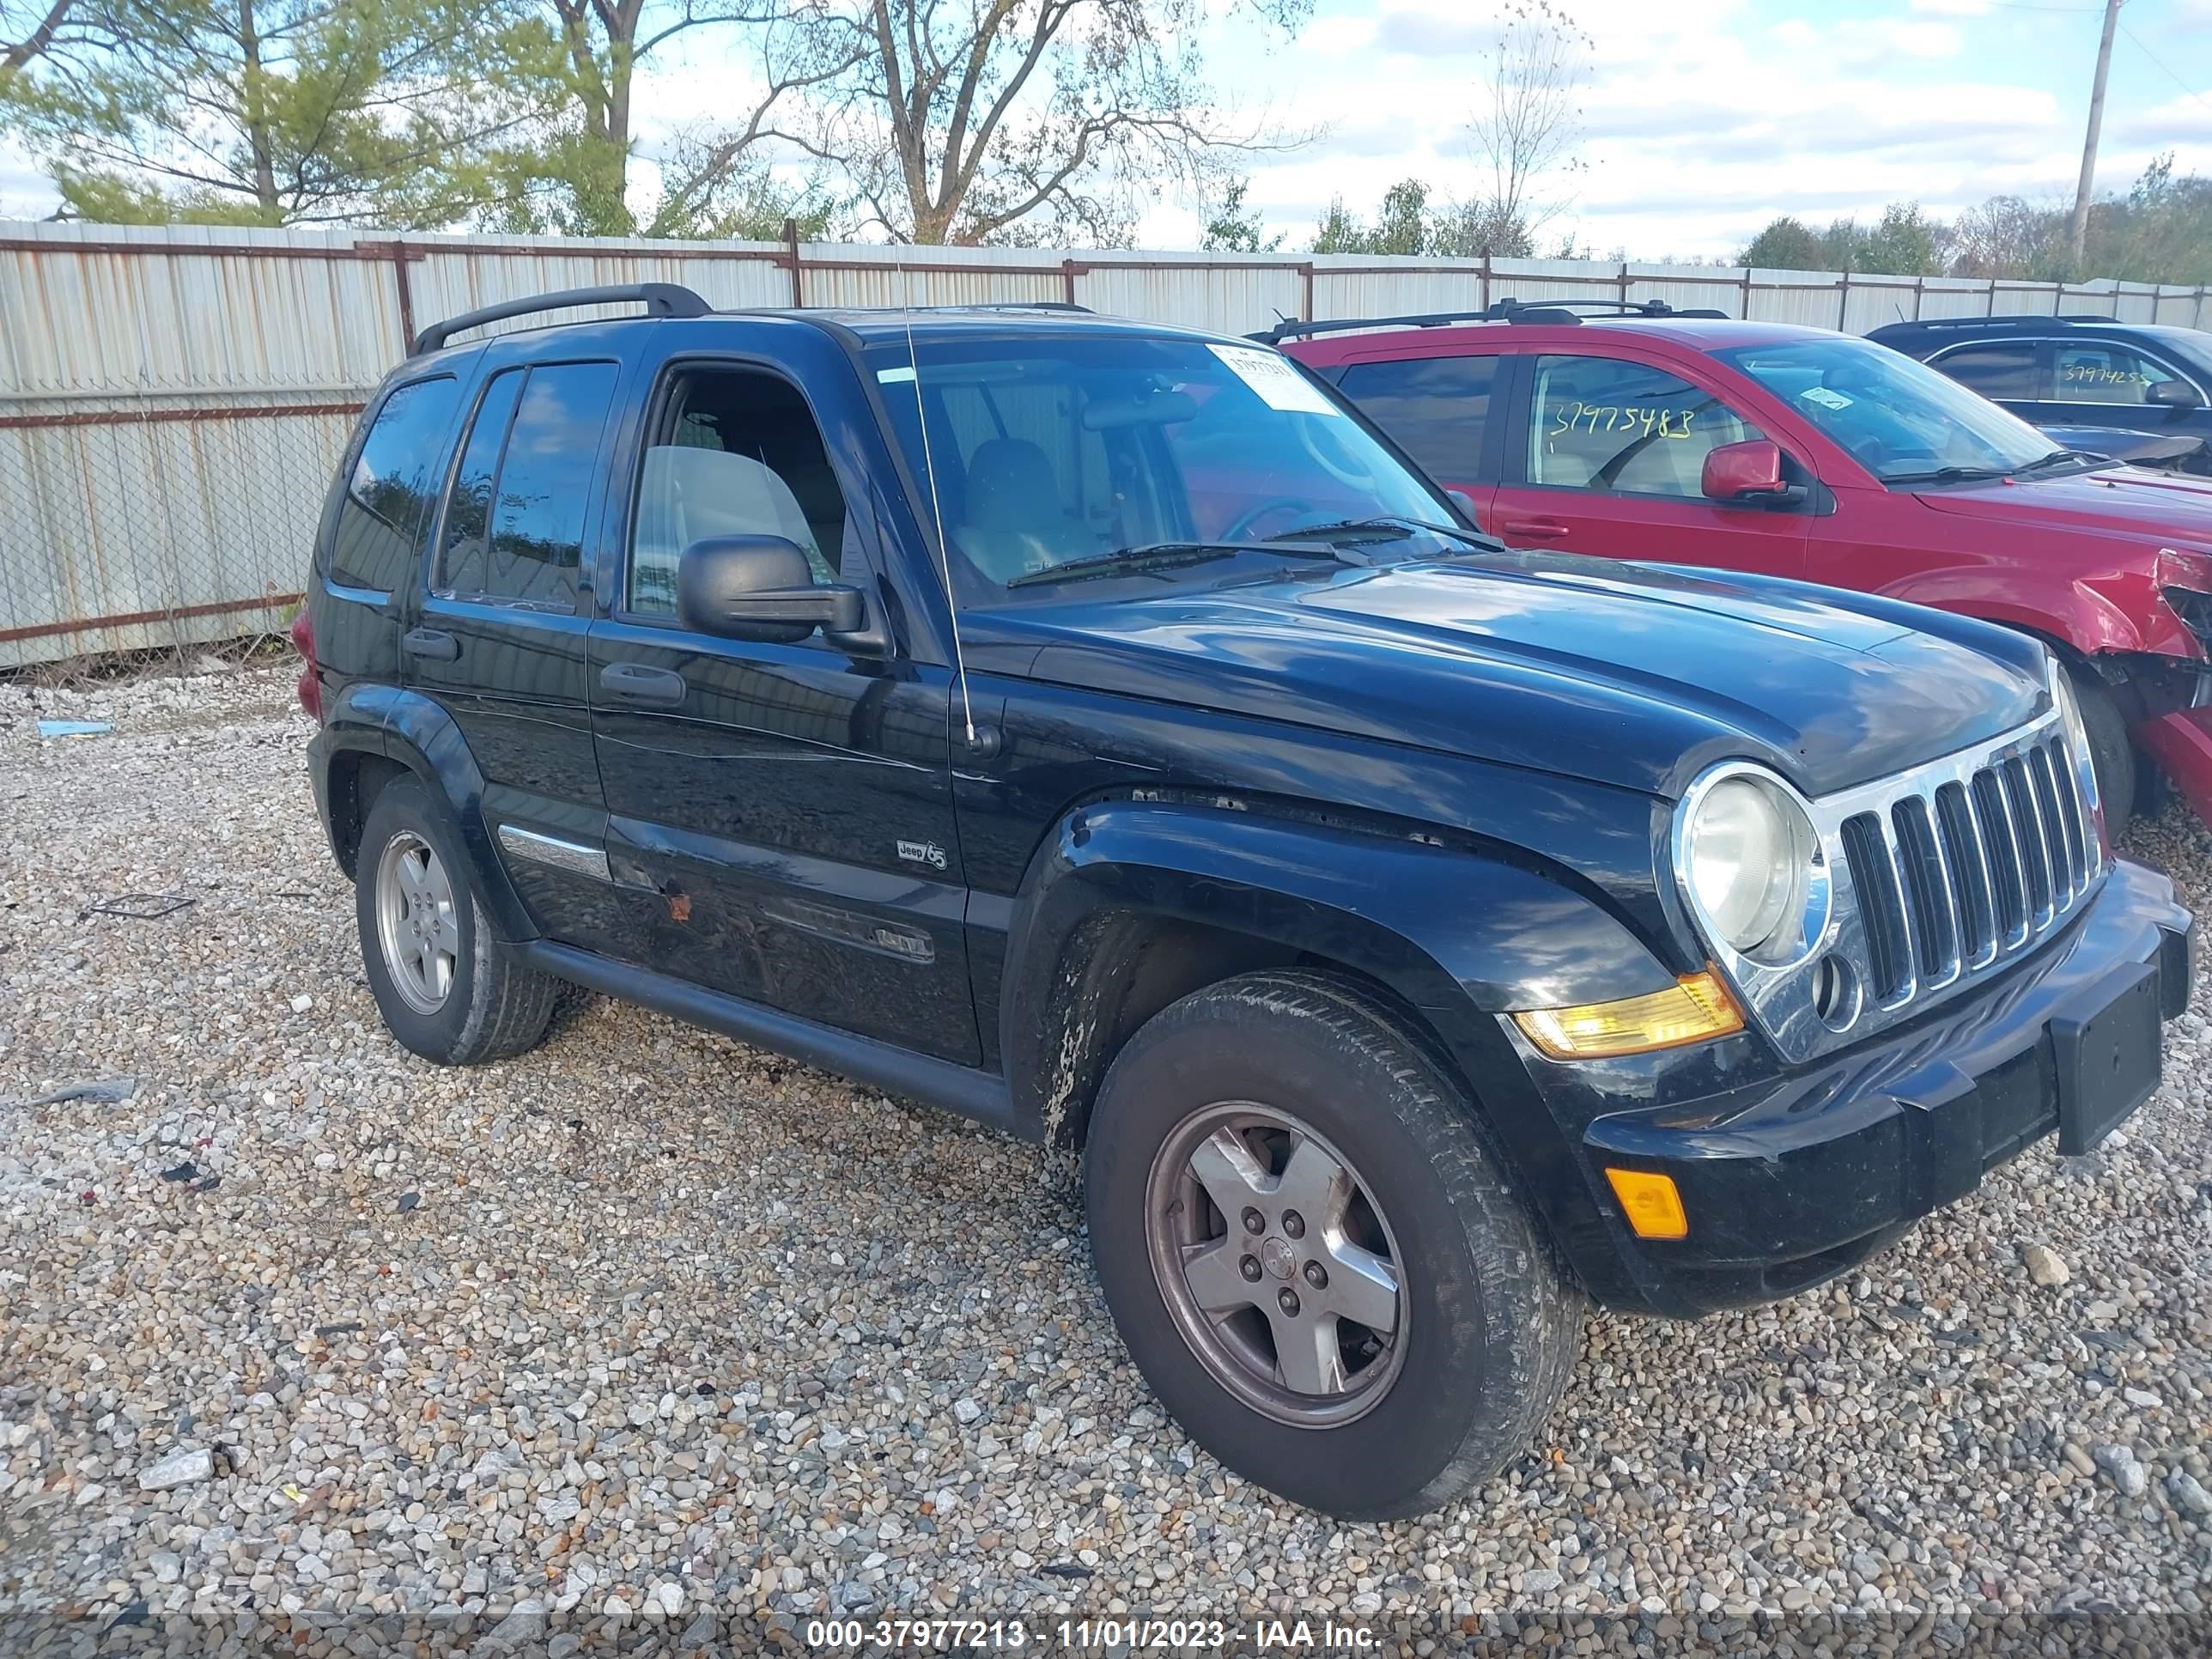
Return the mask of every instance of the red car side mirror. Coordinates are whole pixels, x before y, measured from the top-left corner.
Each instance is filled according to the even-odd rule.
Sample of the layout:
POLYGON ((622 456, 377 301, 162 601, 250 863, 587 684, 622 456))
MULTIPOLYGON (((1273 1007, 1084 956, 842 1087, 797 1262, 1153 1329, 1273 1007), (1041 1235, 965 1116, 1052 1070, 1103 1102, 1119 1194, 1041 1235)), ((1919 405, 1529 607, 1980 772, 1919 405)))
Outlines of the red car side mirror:
POLYGON ((1705 457, 1701 473, 1701 492, 1708 500, 1731 501, 1751 496, 1785 496, 1790 489, 1782 477, 1782 454, 1778 445, 1768 440, 1753 440, 1715 447, 1705 457))

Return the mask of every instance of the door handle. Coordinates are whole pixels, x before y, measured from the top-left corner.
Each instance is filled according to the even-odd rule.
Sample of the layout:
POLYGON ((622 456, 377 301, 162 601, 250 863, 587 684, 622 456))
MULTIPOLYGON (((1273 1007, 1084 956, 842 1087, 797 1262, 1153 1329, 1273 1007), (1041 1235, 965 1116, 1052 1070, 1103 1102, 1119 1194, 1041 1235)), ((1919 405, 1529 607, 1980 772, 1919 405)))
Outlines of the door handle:
POLYGON ((689 688, 680 674, 638 663, 618 662, 606 665, 600 676, 601 687, 611 695, 626 702, 653 706, 672 707, 682 705, 689 688))
POLYGON ((418 627, 404 635, 403 644, 410 655, 422 659, 441 661, 454 661, 459 654, 459 643, 453 635, 441 630, 418 627))
POLYGON ((1564 538, 1571 533, 1571 526, 1559 521, 1547 519, 1504 520, 1499 526, 1501 535, 1508 538, 1519 538, 1534 540, 1552 540, 1564 538))

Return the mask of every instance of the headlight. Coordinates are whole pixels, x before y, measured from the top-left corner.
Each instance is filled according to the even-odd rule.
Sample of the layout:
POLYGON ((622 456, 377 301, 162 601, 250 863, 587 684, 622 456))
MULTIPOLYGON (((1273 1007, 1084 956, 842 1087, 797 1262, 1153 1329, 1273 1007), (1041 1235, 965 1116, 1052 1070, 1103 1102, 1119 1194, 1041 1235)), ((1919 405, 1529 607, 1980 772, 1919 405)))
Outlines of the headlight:
POLYGON ((1826 929, 1829 884, 1816 833, 1802 805, 1778 782, 1752 770, 1734 770, 1697 789, 1686 805, 1678 841, 1682 878, 1690 902, 1715 939, 1736 953, 1773 966, 1796 962, 1817 945, 1826 929))

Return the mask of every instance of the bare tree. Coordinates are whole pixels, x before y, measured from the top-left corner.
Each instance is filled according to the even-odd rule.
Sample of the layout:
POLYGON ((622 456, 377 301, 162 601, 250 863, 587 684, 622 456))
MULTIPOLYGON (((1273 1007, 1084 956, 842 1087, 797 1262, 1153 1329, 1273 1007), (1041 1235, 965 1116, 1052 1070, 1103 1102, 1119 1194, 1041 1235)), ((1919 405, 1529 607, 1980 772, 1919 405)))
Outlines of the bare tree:
POLYGON ((1467 126, 1478 163, 1487 171, 1486 183, 1461 210, 1468 234, 1484 244, 1468 252, 1523 252, 1533 249, 1536 232, 1565 205, 1538 194, 1547 177, 1584 168, 1577 151, 1582 136, 1580 95, 1592 41, 1565 14, 1545 0, 1515 0, 1505 8, 1487 52, 1486 75, 1477 87, 1478 112, 1467 126))
MULTIPOLYGON (((1100 243, 1123 237, 1145 204, 1174 184, 1195 194, 1220 181, 1223 157, 1286 141, 1260 122, 1242 122, 1212 100, 1196 45, 1208 0, 841 0, 843 26, 863 47, 812 147, 846 173, 863 218, 896 239, 929 244, 1035 240, 1047 232, 1100 243)), ((1243 9, 1280 27, 1304 19, 1310 0, 1242 0, 1243 9)))

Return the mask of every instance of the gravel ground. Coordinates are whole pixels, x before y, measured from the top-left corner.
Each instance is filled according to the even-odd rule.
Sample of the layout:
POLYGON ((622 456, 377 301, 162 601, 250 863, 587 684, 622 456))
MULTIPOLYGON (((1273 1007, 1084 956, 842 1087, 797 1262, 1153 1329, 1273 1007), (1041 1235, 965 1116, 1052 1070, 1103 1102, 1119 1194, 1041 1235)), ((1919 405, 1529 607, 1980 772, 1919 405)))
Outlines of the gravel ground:
MULTIPOLYGON (((1593 1315, 1586 1357, 1544 1443, 1463 1507, 1415 1524, 1345 1527, 1281 1504, 1221 1469, 1164 1419, 1119 1344, 1090 1276, 1079 1212, 1031 1149, 635 1009, 588 1002, 536 1054, 476 1072, 431 1068, 386 1038, 359 966, 350 898, 314 823, 287 672, 256 669, 72 694, 0 687, 0 1628, 25 1646, 88 1651, 98 1632, 283 1638, 284 1651, 600 1646, 752 1648, 823 1613, 960 1614, 1329 1613, 1430 1639, 1506 1611, 1539 1611, 1607 1640, 1771 1613, 2015 1614, 2026 1626, 2072 1607, 2204 1611, 2212 1560, 2206 1389, 2212 1384, 2212 1136, 2208 1136, 2206 1000, 2170 1030, 2166 1087, 2100 1155, 2062 1164, 2044 1144, 1849 1279, 1773 1308, 1686 1325, 1593 1315), (192 903, 155 921, 86 911, 119 893, 187 895, 192 903), (111 736, 40 742, 33 714, 114 720, 111 736), (125 1098, 70 1094, 71 1085, 129 1078, 125 1098)), ((2212 842, 2175 811, 2136 833, 2134 848, 2212 896, 2212 842)))

